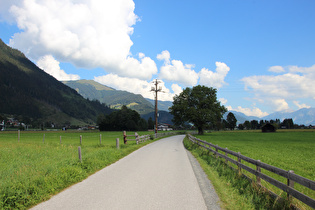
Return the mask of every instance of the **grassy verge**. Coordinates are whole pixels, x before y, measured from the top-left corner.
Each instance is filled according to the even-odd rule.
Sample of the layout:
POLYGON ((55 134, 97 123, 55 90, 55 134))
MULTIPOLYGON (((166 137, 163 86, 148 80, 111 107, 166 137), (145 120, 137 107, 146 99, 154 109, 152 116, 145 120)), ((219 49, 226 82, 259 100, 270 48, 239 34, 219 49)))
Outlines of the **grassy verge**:
MULTIPOLYGON (((272 199, 264 190, 247 180, 241 178, 223 162, 215 158, 207 152, 193 145, 188 141, 184 141, 187 148, 191 150, 202 166, 213 184, 222 202, 222 206, 227 209, 285 209, 291 206, 287 203, 283 203, 279 204, 272 199)), ((261 138, 260 133, 230 132, 217 132, 197 137, 201 139, 209 141, 222 147, 237 148, 233 151, 241 151, 237 149, 242 149, 242 154, 247 152, 246 156, 253 157, 257 159, 268 156, 270 157, 264 159, 272 159, 273 162, 281 162, 286 160, 291 153, 285 154, 286 149, 289 147, 298 147, 295 149, 291 148, 291 150, 296 150, 300 151, 302 147, 306 153, 310 150, 304 148, 310 146, 312 133, 309 133, 300 135, 297 133, 290 134, 280 133, 273 138, 269 134, 269 138, 261 138), (280 145, 285 140, 287 145, 282 146, 283 150, 279 149, 276 151, 267 153, 271 150, 273 145, 276 147, 280 145), (300 145, 294 141, 305 142, 307 145, 300 145), (258 158, 259 154, 265 154, 259 158, 258 158), (301 138, 296 138, 298 134, 301 138), (243 137, 247 135, 247 139, 243 137)), ((293 167, 294 163, 304 160, 299 159, 300 155, 296 155, 292 163, 293 164, 288 167, 297 171, 300 166, 293 167)), ((305 172, 301 174, 311 174, 308 170, 308 166, 315 163, 304 163, 305 172)), ((293 203, 302 209, 311 209, 308 207, 299 203, 293 203)), ((284 197, 286 196, 284 192, 280 195, 284 197)), ((313 156, 309 153, 312 157, 307 158, 313 158, 313 156)))
MULTIPOLYGON (((288 171, 288 170, 292 170, 297 174, 311 180, 315 180, 315 160, 314 149, 315 147, 314 130, 279 130, 274 133, 263 133, 260 131, 253 131, 249 132, 245 131, 214 132, 201 136, 196 137, 204 140, 236 152, 240 152, 246 156, 252 158, 288 171)), ((315 191, 305 187, 296 183, 294 188, 306 195, 314 199, 315 197, 315 191)), ((279 195, 283 196, 287 195, 283 191, 262 180, 262 185, 279 195)), ((271 172, 262 169, 263 173, 286 184, 287 180, 284 178, 271 172)), ((296 199, 292 199, 292 203, 301 209, 311 209, 310 207, 296 199)), ((254 179, 254 176, 244 170, 243 171, 246 175, 254 179)), ((251 167, 255 167, 250 164, 245 164, 251 167)))
MULTIPOLYGON (((20 132, 20 142, 18 142, 17 132, 0 132, 0 139, 0 209, 25 209, 50 198, 52 195, 56 194, 69 186, 82 180, 99 170, 111 164, 152 141, 145 142, 138 145, 133 141, 123 146, 122 132, 37 132, 20 132), (82 163, 78 158, 78 146, 82 147, 82 163), (116 138, 120 138, 120 149, 116 149, 116 138), (82 135, 82 146, 80 143, 80 135, 82 135), (102 136, 102 142, 100 145, 100 133, 102 136), (62 143, 60 145, 60 135, 62 143)), ((138 132, 140 136, 149 132, 138 132)))

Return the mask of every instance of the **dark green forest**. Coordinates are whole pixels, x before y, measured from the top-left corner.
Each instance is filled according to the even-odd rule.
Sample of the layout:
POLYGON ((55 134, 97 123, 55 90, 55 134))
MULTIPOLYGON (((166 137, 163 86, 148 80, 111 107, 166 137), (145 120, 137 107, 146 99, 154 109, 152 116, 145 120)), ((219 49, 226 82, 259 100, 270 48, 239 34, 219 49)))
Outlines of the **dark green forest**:
MULTIPOLYGON (((112 112, 111 114, 104 116, 99 116, 98 121, 99 129, 102 131, 119 131, 123 130, 128 131, 133 131, 148 130, 148 122, 142 118, 141 118, 139 113, 134 110, 128 108, 124 105, 120 110, 112 112)), ((151 120, 152 122, 152 117, 151 120)))

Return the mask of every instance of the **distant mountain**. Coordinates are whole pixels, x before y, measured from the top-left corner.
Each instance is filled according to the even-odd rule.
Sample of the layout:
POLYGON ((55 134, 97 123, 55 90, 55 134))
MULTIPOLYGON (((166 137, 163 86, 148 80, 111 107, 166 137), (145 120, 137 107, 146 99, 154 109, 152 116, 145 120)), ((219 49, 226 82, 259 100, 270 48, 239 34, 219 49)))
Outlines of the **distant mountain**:
MULTIPOLYGON (((164 123, 168 124, 173 125, 172 118, 173 120, 173 117, 169 112, 165 111, 158 111, 158 123, 164 123)), ((151 117, 154 121, 155 117, 155 112, 153 112, 149 113, 141 116, 146 120, 147 120, 151 117)))
POLYGON ((293 119, 294 124, 303 125, 315 125, 315 108, 304 108, 299 110, 291 112, 286 111, 280 112, 276 112, 262 118, 260 118, 252 116, 248 116, 240 112, 233 111, 229 111, 225 113, 224 118, 225 120, 227 115, 230 112, 232 112, 236 118, 238 122, 237 121, 238 124, 243 123, 247 120, 249 121, 256 120, 258 121, 263 120, 271 120, 280 119, 280 121, 291 118, 293 119))
POLYGON ((237 124, 241 124, 245 122, 246 120, 250 121, 255 120, 259 121, 260 119, 260 118, 253 116, 248 116, 241 112, 233 111, 229 111, 227 112, 223 115, 224 120, 225 119, 226 119, 229 112, 232 112, 237 120, 237 124))
POLYGON ((0 103, 0 113, 3 115, 15 116, 34 123, 53 123, 60 126, 65 123, 78 125, 87 124, 93 124, 97 121, 97 116, 102 113, 108 113, 112 112, 109 108, 97 102, 90 101, 85 99, 75 91, 57 80, 39 68, 19 51, 8 46, 0 39, 0 88, 1 92, 0 103))
POLYGON ((315 125, 315 108, 302 108, 302 109, 292 112, 276 112, 271 114, 267 116, 262 118, 264 120, 276 119, 280 119, 280 121, 283 121, 284 119, 291 118, 293 119, 294 124, 305 125, 315 125))
MULTIPOLYGON (((158 110, 169 111, 168 108, 172 106, 173 104, 173 102, 171 101, 158 101, 158 110)), ((155 108, 155 100, 150 99, 146 98, 146 100, 148 100, 155 108)))
POLYGON ((80 80, 76 81, 68 81, 63 83, 72 88, 85 98, 89 98, 91 100, 98 100, 102 103, 108 104, 111 108, 118 109, 123 105, 125 105, 130 108, 137 111, 141 115, 150 113, 154 111, 154 106, 141 95, 139 94, 135 94, 125 91, 116 90, 96 82, 92 80, 80 80))

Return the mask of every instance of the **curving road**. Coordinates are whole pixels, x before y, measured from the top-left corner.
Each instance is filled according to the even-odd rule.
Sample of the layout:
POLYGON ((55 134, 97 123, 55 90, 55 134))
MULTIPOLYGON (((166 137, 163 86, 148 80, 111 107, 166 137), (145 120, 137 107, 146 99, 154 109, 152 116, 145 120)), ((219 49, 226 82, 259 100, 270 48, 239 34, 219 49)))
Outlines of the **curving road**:
POLYGON ((198 163, 184 147, 182 143, 184 135, 166 138, 147 145, 109 166, 94 174, 85 180, 79 183, 74 185, 53 197, 49 200, 31 208, 35 210, 40 209, 50 210, 73 209, 77 210, 83 209, 151 209, 220 209, 219 200, 209 181, 201 169, 198 163))

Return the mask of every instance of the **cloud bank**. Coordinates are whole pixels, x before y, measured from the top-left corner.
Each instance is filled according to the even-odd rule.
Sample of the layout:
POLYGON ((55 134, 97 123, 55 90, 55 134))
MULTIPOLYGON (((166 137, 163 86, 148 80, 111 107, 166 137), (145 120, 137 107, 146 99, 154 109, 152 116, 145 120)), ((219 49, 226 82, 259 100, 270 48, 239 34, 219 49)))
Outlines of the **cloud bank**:
POLYGON ((157 73, 157 68, 155 63, 152 59, 141 54, 141 58, 134 58, 130 53, 130 48, 133 44, 129 36, 133 33, 133 27, 139 18, 134 14, 135 5, 132 0, 117 0, 113 1, 93 0, 53 0, 55 1, 45 0, 38 1, 30 0, 10 1, 10 5, 7 1, 1 1, 9 11, 7 20, 14 20, 22 31, 15 34, 10 41, 11 46, 19 49, 32 59, 38 61, 42 56, 51 55, 57 60, 62 62, 66 61, 71 63, 78 67, 90 69, 98 67, 104 68, 106 72, 114 74, 142 79, 151 79, 152 75, 157 73))
POLYGON ((310 107, 305 104, 300 105, 297 101, 297 99, 306 99, 308 98, 315 99, 315 65, 309 67, 288 66, 286 67, 277 66, 269 68, 269 71, 279 73, 279 75, 270 75, 252 76, 243 78, 242 80, 245 86, 245 90, 252 92, 254 94, 254 98, 267 105, 270 105, 273 109, 277 111, 281 111, 289 109, 289 103, 295 104, 294 105, 299 108, 304 107, 310 107))
POLYGON ((157 55, 156 59, 163 62, 158 71, 155 61, 140 51, 135 57, 129 52, 133 44, 131 37, 134 30, 134 26, 139 20, 138 16, 134 13, 135 7, 133 0, 117 0, 113 1, 107 0, 43 0, 39 1, 31 0, 14 0, 10 1, 0 0, 1 6, 0 10, 1 14, 0 19, 12 23, 16 23, 20 31, 12 36, 9 45, 20 50, 28 57, 36 62, 39 67, 59 80, 75 80, 80 79, 80 75, 70 74, 60 68, 60 62, 72 63, 75 67, 88 69, 99 68, 104 68, 104 76, 95 77, 96 81, 114 88, 140 94, 148 98, 153 98, 152 91, 150 93, 152 77, 155 76, 163 81, 170 83, 167 89, 165 82, 161 83, 164 92, 160 94, 160 100, 170 100, 182 91, 182 87, 193 86, 198 84, 220 88, 225 84, 224 80, 230 69, 226 64, 216 61, 216 71, 211 71, 205 68, 198 73, 192 64, 185 64, 181 60, 171 59, 170 53, 166 50, 157 55))

